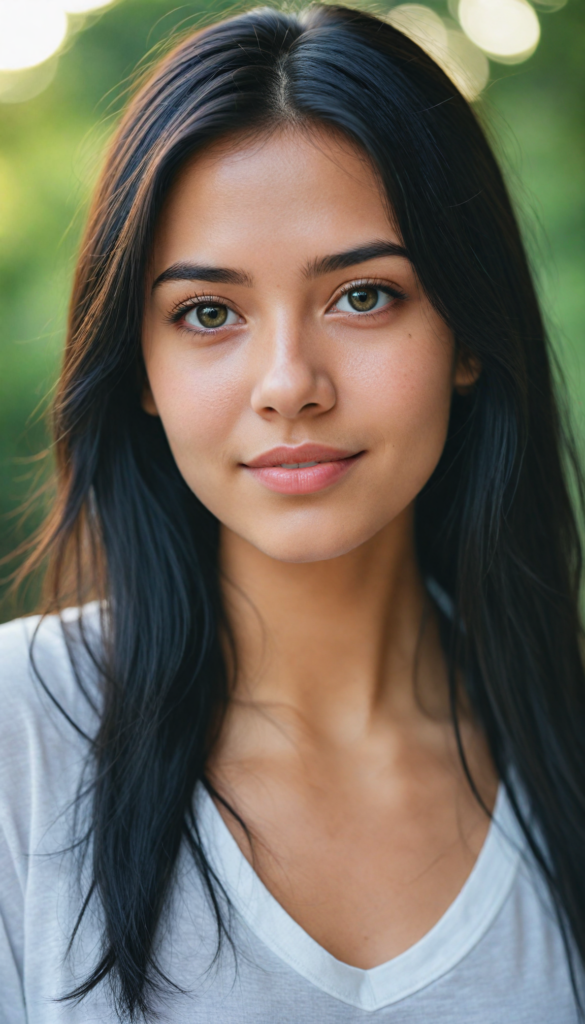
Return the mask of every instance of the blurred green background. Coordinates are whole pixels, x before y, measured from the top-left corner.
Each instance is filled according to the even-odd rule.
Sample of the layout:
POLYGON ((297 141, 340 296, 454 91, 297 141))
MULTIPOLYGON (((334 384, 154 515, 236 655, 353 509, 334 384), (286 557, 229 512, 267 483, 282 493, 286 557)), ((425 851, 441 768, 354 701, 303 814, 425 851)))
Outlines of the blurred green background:
MULTIPOLYGON (((25 102, 0 104, 0 557, 5 556, 31 532, 41 516, 38 502, 24 520, 19 510, 49 463, 36 457, 47 448, 46 407, 58 370, 74 259, 87 203, 107 139, 115 125, 136 65, 187 25, 206 23, 237 7, 202 1, 177 7, 169 0, 122 0, 84 20, 60 57, 54 81, 39 95, 25 102)), ((543 35, 536 51, 525 63, 508 66, 492 62, 490 81, 478 105, 502 161, 520 214, 555 346, 569 386, 570 403, 581 438, 585 438, 585 336, 585 10, 585 0, 572 0, 554 13, 538 8, 543 35)), ((24 609, 4 587, 0 587, 0 622, 24 609)), ((442 16, 448 15, 446 0, 426 0, 442 16)))

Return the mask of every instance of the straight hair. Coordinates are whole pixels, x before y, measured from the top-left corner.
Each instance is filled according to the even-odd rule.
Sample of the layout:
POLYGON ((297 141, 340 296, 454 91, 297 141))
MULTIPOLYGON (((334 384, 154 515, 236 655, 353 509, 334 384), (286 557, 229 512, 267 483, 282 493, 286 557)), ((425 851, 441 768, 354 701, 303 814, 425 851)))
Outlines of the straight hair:
POLYGON ((141 410, 144 285, 160 208, 183 161, 218 140, 260 135, 289 126, 340 132, 368 157, 379 178, 415 271, 430 301, 452 331, 459 350, 478 361, 482 374, 469 395, 454 395, 447 441, 440 463, 416 502, 416 542, 421 571, 448 595, 453 615, 438 612, 450 680, 453 723, 458 738, 459 687, 464 687, 530 849, 547 884, 565 943, 578 1002, 578 974, 585 960, 585 687, 578 602, 582 559, 578 527, 568 488, 582 497, 578 460, 555 395, 549 348, 521 237, 501 173, 475 113, 442 69, 411 40, 379 18, 338 6, 317 5, 298 15, 264 7, 219 23, 187 38, 159 64, 130 104, 111 145, 94 200, 76 271, 62 373, 53 410, 58 496, 29 569, 49 558, 47 612, 97 595, 102 606, 102 702, 99 729, 87 740, 91 778, 86 842, 92 878, 76 931, 91 901, 98 901, 103 926, 101 949, 94 968, 66 998, 82 999, 102 982, 111 986, 119 1020, 149 1017, 154 992, 168 983, 157 964, 154 938, 170 898, 180 849, 189 850, 215 910, 219 941, 227 932, 225 903, 201 842, 193 793, 198 784, 210 785, 205 768, 231 694, 221 638, 225 633, 218 569, 218 523, 185 484, 174 462, 161 423, 141 410))

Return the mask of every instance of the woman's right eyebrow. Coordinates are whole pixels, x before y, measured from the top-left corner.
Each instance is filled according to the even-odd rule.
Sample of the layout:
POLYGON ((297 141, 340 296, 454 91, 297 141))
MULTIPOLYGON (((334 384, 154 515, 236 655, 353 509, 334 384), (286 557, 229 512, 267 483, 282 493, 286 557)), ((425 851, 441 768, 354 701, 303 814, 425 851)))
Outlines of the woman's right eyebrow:
POLYGON ((252 281, 249 275, 242 271, 203 264, 197 264, 186 262, 178 262, 170 266, 157 277, 152 286, 153 291, 162 283, 170 281, 207 281, 211 283, 231 284, 251 286, 252 281))

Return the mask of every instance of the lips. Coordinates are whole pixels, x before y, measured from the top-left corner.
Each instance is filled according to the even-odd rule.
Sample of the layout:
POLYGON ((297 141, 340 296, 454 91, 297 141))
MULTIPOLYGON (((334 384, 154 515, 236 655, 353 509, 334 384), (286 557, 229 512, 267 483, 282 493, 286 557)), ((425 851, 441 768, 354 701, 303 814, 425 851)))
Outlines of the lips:
POLYGON ((324 489, 341 479, 362 455, 364 451, 354 452, 319 444, 308 443, 298 446, 280 446, 266 452, 244 464, 242 468, 249 472, 257 481, 271 490, 285 494, 308 494, 324 489))
POLYGON ((298 446, 282 446, 276 447, 247 462, 246 466, 251 469, 269 467, 275 467, 283 465, 301 465, 310 462, 316 462, 320 463, 337 461, 353 456, 354 452, 314 443, 306 443, 298 446))

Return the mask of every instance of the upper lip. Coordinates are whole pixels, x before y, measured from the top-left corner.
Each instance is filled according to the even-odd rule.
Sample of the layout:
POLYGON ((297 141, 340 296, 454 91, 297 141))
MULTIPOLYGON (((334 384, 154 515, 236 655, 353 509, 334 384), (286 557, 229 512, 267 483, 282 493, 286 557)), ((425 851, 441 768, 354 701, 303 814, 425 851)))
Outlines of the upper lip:
POLYGON ((284 464, 295 464, 310 462, 323 462, 338 461, 352 456, 359 453, 321 444, 311 443, 307 443, 297 446, 281 446, 273 448, 244 463, 249 468, 256 468, 275 467, 284 464))

